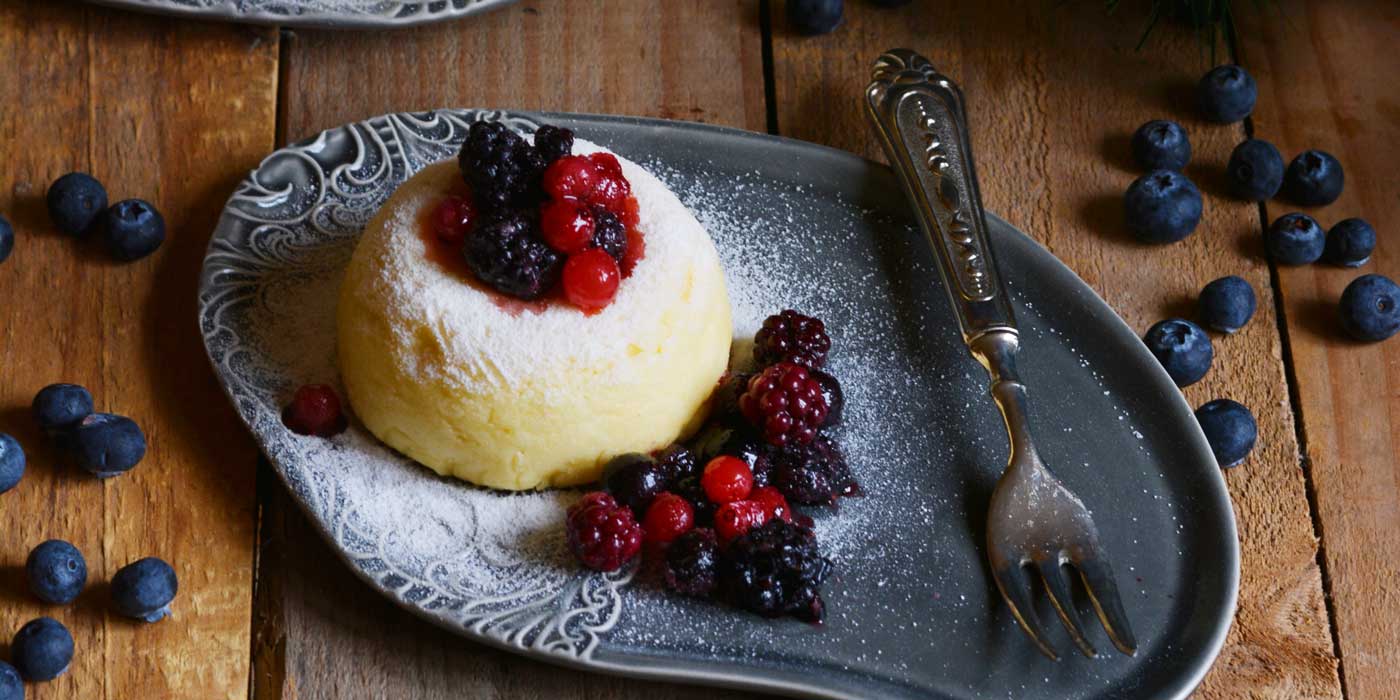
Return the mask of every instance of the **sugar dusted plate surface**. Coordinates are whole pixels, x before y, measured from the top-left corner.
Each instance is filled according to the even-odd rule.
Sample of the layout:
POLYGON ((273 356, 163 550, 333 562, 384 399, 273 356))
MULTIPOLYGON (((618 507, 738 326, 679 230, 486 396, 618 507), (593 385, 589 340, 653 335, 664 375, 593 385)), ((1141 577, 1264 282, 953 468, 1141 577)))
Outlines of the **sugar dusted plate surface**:
MULTIPOLYGON (((232 401, 290 490, 355 573, 403 607, 464 636, 552 662, 608 672, 832 698, 1174 698, 1187 696, 1218 653, 1234 609, 1239 567, 1234 523, 1224 483, 1186 403, 1134 334, 1082 282, 1039 246, 998 218, 990 224, 1023 331, 1023 371, 1032 390, 1032 416, 1046 463, 1094 510, 1141 644, 1138 656, 1047 661, 1023 639, 986 574, 981 540, 985 503, 1006 456, 1005 437, 979 368, 962 347, 929 253, 887 168, 845 153, 794 141, 693 124, 607 117, 444 110, 395 114, 350 124, 273 153, 234 191, 211 241, 200 283, 200 322, 211 360, 232 401), (832 368, 847 390, 846 420, 839 436, 868 495, 817 517, 818 536, 838 571, 827 585, 828 619, 824 626, 769 620, 667 594, 636 572, 586 574, 572 563, 562 544, 562 514, 575 493, 505 494, 440 478, 383 447, 357 425, 332 441, 298 437, 281 427, 278 408, 301 383, 336 382, 333 308, 339 276, 363 225, 396 185, 428 163, 454 154, 472 120, 497 118, 525 132, 544 122, 561 124, 648 167, 672 188, 709 229, 721 252, 734 306, 738 353, 764 316, 790 306, 825 318, 833 336, 832 368)), ((1110 648, 1100 629, 1093 629, 1096 646, 1110 648)))
POLYGON ((346 28, 381 28, 414 25, 457 18, 506 5, 515 0, 90 0, 98 3, 128 9, 205 19, 290 26, 346 28))

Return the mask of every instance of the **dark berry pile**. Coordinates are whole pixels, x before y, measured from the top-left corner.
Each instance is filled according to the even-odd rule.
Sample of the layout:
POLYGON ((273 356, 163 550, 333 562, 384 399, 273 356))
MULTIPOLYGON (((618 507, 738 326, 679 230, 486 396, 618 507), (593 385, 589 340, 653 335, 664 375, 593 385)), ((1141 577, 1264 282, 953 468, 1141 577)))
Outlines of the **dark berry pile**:
POLYGON ((791 310, 785 310, 779 314, 769 317, 756 334, 754 340, 754 359, 761 365, 770 365, 782 362, 790 362, 810 368, 821 368, 825 363, 827 354, 830 348, 830 340, 822 320, 803 315, 791 310))

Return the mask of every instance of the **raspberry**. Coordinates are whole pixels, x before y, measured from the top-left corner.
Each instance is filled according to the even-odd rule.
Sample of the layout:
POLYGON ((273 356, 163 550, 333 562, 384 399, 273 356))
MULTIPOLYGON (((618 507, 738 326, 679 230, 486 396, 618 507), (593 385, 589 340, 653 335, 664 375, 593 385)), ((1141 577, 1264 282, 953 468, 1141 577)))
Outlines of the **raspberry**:
POLYGON ((603 468, 602 483, 605 490, 620 503, 632 509, 635 513, 644 514, 655 497, 666 489, 664 475, 655 461, 646 455, 635 453, 627 453, 614 458, 603 468))
POLYGON ((793 310, 785 310, 779 314, 767 317, 754 339, 754 357, 760 366, 767 366, 781 362, 791 362, 809 368, 821 368, 825 363, 827 354, 830 349, 830 339, 821 320, 803 315, 793 310))
POLYGON ((694 527, 694 512, 692 506, 681 496, 668 492, 664 492, 655 497, 646 512, 643 523, 644 535, 647 542, 669 543, 694 527))
POLYGON ((755 487, 750 495, 749 500, 759 503, 764 508, 765 520, 770 520, 776 518, 790 522, 792 521, 792 510, 785 496, 776 488, 769 486, 755 487))
POLYGON ((719 557, 719 547, 715 532, 708 528, 697 528, 680 536, 666 549, 664 575, 668 588, 684 595, 702 598, 710 596, 717 586, 717 572, 719 557))
POLYGON ((550 125, 543 125, 535 132, 534 144, 541 157, 547 165, 562 157, 570 155, 574 141, 574 135, 571 130, 550 125))
POLYGON ((740 458, 729 456, 719 456, 706 464, 701 479, 701 484, 709 500, 720 504, 742 500, 748 497, 753 485, 753 474, 749 466, 740 458))
POLYGON ((592 208, 580 205, 577 200, 567 199, 550 201, 541 208, 540 228, 544 240, 555 250, 561 253, 570 254, 580 252, 589 246, 595 238, 596 220, 592 208))
POLYGON ((828 406, 827 416, 822 424, 823 428, 833 427, 840 424, 844 406, 844 394, 840 384, 836 377, 823 370, 813 369, 808 374, 821 385, 821 393, 828 406))
POLYGON ((538 200, 540 176, 546 166, 544 160, 534 147, 501 123, 482 121, 473 124, 458 156, 459 166, 465 179, 472 187, 478 205, 491 213, 504 211, 510 207, 533 206, 538 200))
POLYGON ((731 601, 741 607, 767 617, 790 615, 811 622, 820 622, 825 611, 819 587, 833 569, 832 562, 821 555, 813 532, 809 528, 774 519, 750 530, 730 543, 727 556, 720 563, 720 580, 722 588, 731 601))
POLYGON ((626 229, 618 218, 604 207, 594 205, 591 211, 595 225, 590 247, 602 249, 621 265, 626 258, 629 240, 626 229))
POLYGON ((716 531, 723 542, 729 542, 744 534, 754 527, 762 525, 767 520, 767 512, 763 503, 749 500, 741 500, 725 503, 719 506, 714 516, 714 523, 716 531))
POLYGON ((321 384, 300 386, 282 413, 282 420, 285 426, 297 434, 330 437, 343 431, 347 426, 347 421, 342 411, 340 401, 334 389, 329 386, 321 384))
POLYGON ((821 393, 821 385, 811 377, 805 367, 787 362, 781 362, 769 367, 750 380, 746 393, 740 397, 740 409, 747 420, 762 431, 765 439, 772 445, 803 444, 811 441, 826 418, 828 407, 821 393))
POLYGON ((470 197, 450 196, 440 202, 433 212, 434 231, 439 240, 446 244, 456 246, 461 245, 476 223, 477 215, 470 197))
POLYGON ((479 279, 502 293, 526 300, 538 298, 553 287, 560 275, 561 257, 539 238, 537 225, 527 212, 514 212, 478 226, 474 234, 467 238, 463 253, 468 264, 479 279))
POLYGON ((570 507, 567 513, 566 537, 569 548, 582 565, 595 570, 607 572, 619 569, 637 554, 642 544, 642 530, 635 521, 632 511, 624 506, 619 506, 611 496, 602 492, 592 492, 570 507))
POLYGON ((586 312, 595 312, 607 306, 616 294, 620 281, 621 275, 618 263, 607 253, 599 249, 591 249, 569 257, 563 268, 562 281, 564 294, 570 303, 586 312))
POLYGON ((543 174, 542 185, 544 192, 554 199, 573 199, 581 201, 588 201, 593 191, 594 183, 598 176, 596 168, 585 156, 563 156, 550 164, 543 174))
POLYGON ((820 434, 808 445, 790 445, 777 452, 768 463, 768 472, 764 476, 767 483, 773 486, 793 502, 811 505, 830 505, 840 497, 858 496, 861 492, 838 445, 826 436, 820 434))

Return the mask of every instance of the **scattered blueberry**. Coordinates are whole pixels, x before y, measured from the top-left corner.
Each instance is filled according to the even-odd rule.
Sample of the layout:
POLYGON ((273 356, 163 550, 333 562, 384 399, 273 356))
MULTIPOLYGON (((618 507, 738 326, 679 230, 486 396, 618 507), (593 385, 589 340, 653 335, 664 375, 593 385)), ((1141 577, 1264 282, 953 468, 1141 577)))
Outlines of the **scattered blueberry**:
POLYGON ((1400 286, 1388 278, 1377 274, 1366 274, 1352 281, 1345 289, 1340 301, 1341 320, 1347 331, 1358 340, 1369 341, 1385 340, 1400 331, 1400 286))
POLYGON ((165 224, 162 214, 147 202, 139 199, 127 199, 114 204, 108 209, 105 219, 105 241, 110 254, 119 260, 132 261, 145 257, 158 249, 165 239, 165 224))
POLYGON ((150 622, 155 622, 170 614, 170 605, 178 591, 178 580, 174 570, 167 562, 155 557, 146 557, 121 568, 111 579, 111 591, 115 608, 120 614, 150 622))
POLYGON ((61 605, 70 603, 77 598, 87 581, 87 569, 83 555, 76 547, 66 541, 54 539, 42 543, 33 549, 27 559, 25 569, 30 591, 38 598, 48 603, 61 605))
POLYGON ((1254 447, 1257 439, 1257 425, 1254 417, 1248 408, 1230 399, 1215 399, 1198 408, 1195 415, 1217 461, 1221 467, 1227 468, 1239 465, 1254 447))
POLYGON ((8 663, 0 660, 0 700, 24 700, 25 695, 23 681, 18 671, 8 663))
POLYGON ((1376 245, 1376 232, 1368 222, 1359 218, 1348 218, 1334 225, 1327 233, 1324 251, 1324 258, 1331 263, 1347 267, 1358 267, 1368 262, 1376 245))
POLYGON ((1183 319, 1167 319, 1154 324, 1144 336, 1144 342, 1179 388, 1198 382, 1209 371, 1213 358, 1213 346, 1205 331, 1194 323, 1183 319))
POLYGON ((129 418, 113 414, 95 413, 83 419, 73 431, 73 445, 79 465, 99 478, 106 478, 120 474, 134 467, 144 456, 146 449, 146 440, 139 426, 129 418))
POLYGON ((1302 206, 1318 206, 1330 204, 1340 196, 1344 183, 1344 173, 1340 162, 1329 153, 1318 150, 1308 150, 1296 156, 1286 169, 1283 188, 1284 193, 1289 199, 1302 206))
POLYGON ((1271 198, 1278 192, 1284 177, 1284 166, 1281 154, 1273 144, 1260 139, 1249 139, 1238 145, 1232 153, 1227 168, 1227 175, 1232 191, 1238 196, 1246 200, 1261 201, 1271 198))
POLYGON ((92 413, 94 408, 93 398, 88 390, 77 384, 57 383, 46 386, 37 393, 31 405, 32 414, 41 429, 51 435, 75 426, 80 421, 92 413))
POLYGON ((844 0, 788 0, 786 13, 789 22, 800 34, 811 35, 818 35, 832 32, 843 20, 844 0))
POLYGON ((0 433, 0 495, 16 487, 23 475, 26 467, 26 457, 22 447, 18 441, 8 434, 0 433))
POLYGON ((51 184, 46 195, 46 202, 49 215, 52 221, 59 230, 70 235, 78 236, 87 234, 108 206, 107 193, 100 182, 86 173, 74 172, 62 176, 51 184))
MULTIPOLYGON (((14 233, 13 228, 9 222, 4 216, 0 216, 0 263, 4 262, 12 252, 14 244, 14 233)), ((1 696, 0 700, 4 700, 1 696)))
POLYGON ((1270 257, 1277 262, 1290 265, 1300 265, 1309 264, 1316 261, 1322 256, 1326 238, 1323 230, 1313 218, 1305 214, 1295 212, 1284 215, 1275 220, 1265 232, 1265 243, 1270 257))
POLYGON ((667 489, 663 472, 655 460, 646 455, 638 453, 627 453, 614 458, 603 468, 602 483, 605 489, 620 504, 630 508, 638 518, 642 517, 655 496, 667 489))
POLYGON ((74 653, 74 640, 67 628, 61 622, 49 617, 40 617, 27 623, 16 633, 11 646, 11 654, 14 665, 24 679, 31 681, 47 681, 56 678, 67 671, 74 653))
POLYGON ((1125 209, 1127 225, 1137 238, 1147 243, 1169 243, 1183 239, 1194 231, 1202 216, 1202 196, 1197 187, 1185 175, 1169 170, 1155 170, 1135 180, 1125 194, 1125 209))
POLYGON ((1203 76, 1198 85, 1198 102, 1205 116, 1210 120, 1221 123, 1231 123, 1240 121, 1251 114, 1257 97, 1257 87, 1253 78, 1240 65, 1227 65, 1217 66, 1203 76))
POLYGON ((1188 164, 1191 156, 1191 146, 1185 130, 1178 123, 1168 120, 1154 120, 1145 123, 1137 129, 1132 138, 1131 146, 1134 159, 1139 166, 1146 170, 1156 170, 1160 169, 1180 171, 1188 164))
POLYGON ((1256 308, 1256 296, 1250 284, 1239 276, 1227 276, 1213 281, 1206 285, 1200 293, 1199 302, 1199 312, 1202 320, 1206 326, 1225 333, 1234 333, 1244 326, 1251 318, 1256 308))

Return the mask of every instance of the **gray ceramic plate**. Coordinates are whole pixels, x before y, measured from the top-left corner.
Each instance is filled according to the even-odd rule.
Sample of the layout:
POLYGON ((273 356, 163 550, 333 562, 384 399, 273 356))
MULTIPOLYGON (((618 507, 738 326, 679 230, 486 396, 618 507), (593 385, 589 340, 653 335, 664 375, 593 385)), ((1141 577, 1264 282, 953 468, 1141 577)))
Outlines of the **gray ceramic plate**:
POLYGON ((205 19, 291 26, 342 28, 382 28, 414 25, 457 18, 509 4, 512 0, 90 0, 102 4, 131 9, 205 19))
MULTIPOLYGON (((338 128, 270 155, 232 195, 210 244, 201 280, 200 321, 212 365, 238 410, 294 495, 357 575, 411 612, 479 641, 559 664, 601 671, 832 698, 1180 698, 1196 685, 1221 647, 1234 609, 1238 575, 1235 524, 1223 481, 1186 403, 1131 330, 1065 266, 1008 224, 994 217, 990 227, 1023 329, 1023 365, 1043 458, 1094 511, 1140 642, 1139 655, 1050 662, 1036 653, 1009 616, 986 573, 981 537, 985 503, 1006 456, 1004 433, 977 366, 962 348, 927 246, 909 218, 893 176, 885 167, 838 151, 795 141, 693 124, 608 117, 446 111, 390 115, 338 128), (710 230, 721 250, 741 332, 786 305, 825 317, 834 335, 832 366, 847 388, 847 417, 839 435, 868 496, 817 516, 819 539, 839 568, 826 587, 828 618, 823 626, 772 620, 666 594, 640 573, 585 574, 571 563, 561 544, 560 514, 573 494, 515 495, 478 489, 437 476, 380 446, 357 425, 332 441, 293 436, 279 424, 279 408, 303 382, 336 381, 333 314, 338 278, 364 223, 397 185, 428 162, 454 154, 471 120, 499 119, 527 132, 544 118, 647 165, 674 189, 710 230)), ((1093 630, 1096 647, 1111 648, 1100 629, 1093 630)))

